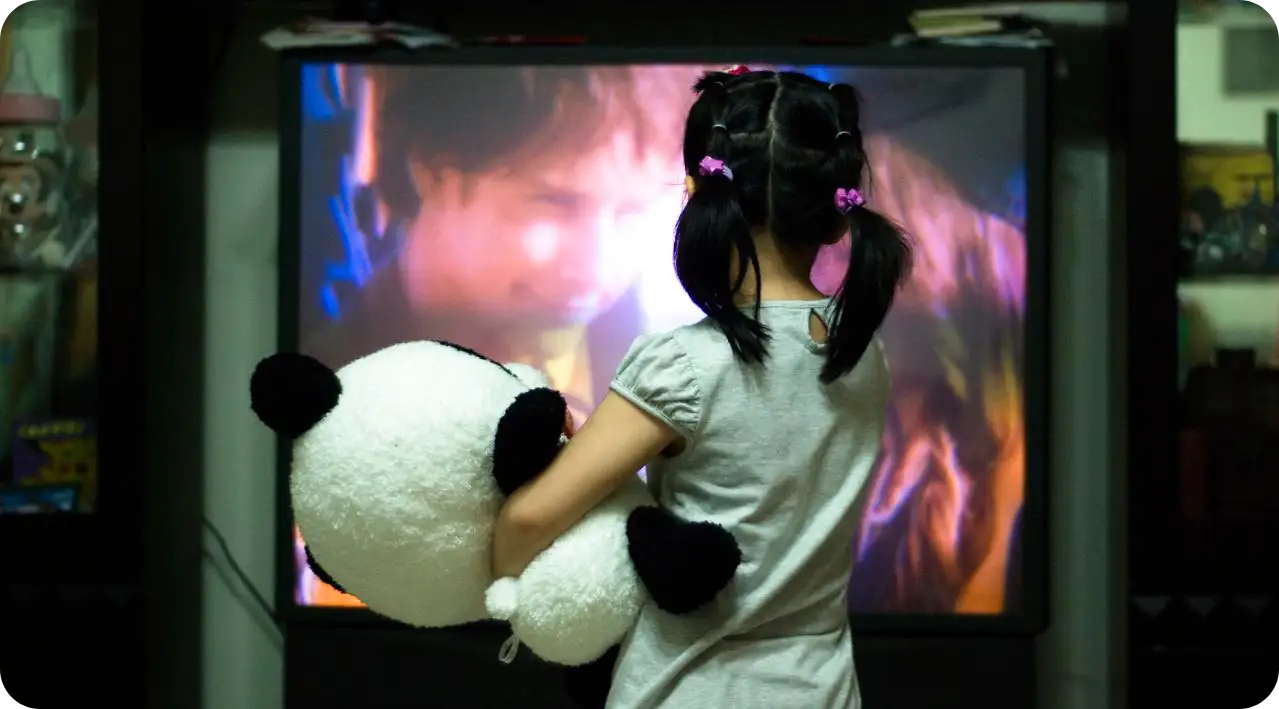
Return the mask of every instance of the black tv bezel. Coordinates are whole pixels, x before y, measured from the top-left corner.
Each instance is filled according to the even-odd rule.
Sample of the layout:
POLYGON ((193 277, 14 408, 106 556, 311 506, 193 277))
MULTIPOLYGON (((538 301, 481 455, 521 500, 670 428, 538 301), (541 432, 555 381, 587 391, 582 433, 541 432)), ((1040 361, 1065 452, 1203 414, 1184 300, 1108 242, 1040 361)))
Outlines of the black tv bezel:
MULTIPOLYGON (((1025 81, 1027 287, 1025 325, 1025 377, 1026 473, 1022 523, 1022 607, 1018 612, 993 615, 886 613, 849 615, 854 631, 863 634, 1021 636, 1040 633, 1048 624, 1048 533, 1049 291, 1050 167, 1049 50, 985 47, 822 47, 728 48, 588 46, 477 46, 448 49, 353 48, 287 51, 281 57, 279 117, 279 351, 294 351, 299 347, 300 259, 301 71, 305 65, 320 63, 423 65, 564 65, 675 64, 724 65, 740 63, 795 66, 816 65, 894 68, 924 67, 1020 69, 1025 81)), ((293 526, 289 497, 290 446, 284 440, 277 443, 276 613, 285 622, 398 625, 362 608, 302 606, 296 602, 293 526)))

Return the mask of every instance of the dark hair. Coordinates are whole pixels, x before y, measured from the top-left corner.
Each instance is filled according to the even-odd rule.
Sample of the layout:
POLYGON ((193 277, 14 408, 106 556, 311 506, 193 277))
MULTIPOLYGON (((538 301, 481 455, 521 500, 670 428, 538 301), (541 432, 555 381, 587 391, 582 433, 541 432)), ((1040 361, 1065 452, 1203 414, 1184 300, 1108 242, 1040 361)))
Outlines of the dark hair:
POLYGON ((763 363, 770 332, 759 320, 760 278, 752 230, 766 229, 782 249, 815 251, 847 227, 852 229, 852 242, 847 272, 835 297, 821 379, 830 383, 854 368, 873 339, 909 270, 911 250, 901 229, 864 205, 854 207, 845 215, 836 205, 837 189, 862 189, 867 166, 859 123, 860 103, 856 91, 847 84, 827 84, 800 73, 757 71, 735 75, 722 72, 707 73, 693 87, 699 95, 687 117, 683 146, 684 168, 696 183, 676 226, 675 271, 690 298, 725 335, 735 355, 746 362, 763 363), (747 277, 754 273, 755 314, 747 314, 733 302, 747 277), (700 174, 699 163, 707 156, 722 161, 732 174, 700 174))
POLYGON ((631 120, 637 154, 651 142, 658 131, 670 129, 664 122, 659 128, 644 109, 643 96, 632 69, 625 67, 557 67, 470 66, 438 68, 388 64, 363 69, 379 84, 381 100, 377 113, 376 133, 382 159, 377 162, 379 185, 399 184, 405 209, 415 210, 419 201, 406 164, 405 155, 431 169, 452 168, 464 173, 477 173, 516 160, 523 150, 548 151, 577 155, 596 141, 611 139, 620 119, 631 120))
POLYGON ((388 158, 376 161, 378 193, 393 215, 415 215, 421 203, 411 176, 407 155, 433 167, 450 167, 466 173, 483 170, 497 164, 553 119, 558 87, 586 87, 589 77, 586 70, 553 68, 531 72, 531 77, 512 67, 474 67, 441 69, 395 65, 366 67, 364 71, 380 85, 381 102, 378 107, 376 133, 380 153, 388 158), (449 100, 434 100, 445 95, 449 100))
POLYGON ((382 85, 383 100, 378 112, 380 140, 397 143, 395 155, 413 155, 431 165, 447 166, 466 172, 485 169, 501 161, 554 119, 559 95, 566 87, 580 89, 587 86, 590 78, 588 69, 551 67, 525 72, 513 67, 451 67, 389 66, 369 68, 382 85))

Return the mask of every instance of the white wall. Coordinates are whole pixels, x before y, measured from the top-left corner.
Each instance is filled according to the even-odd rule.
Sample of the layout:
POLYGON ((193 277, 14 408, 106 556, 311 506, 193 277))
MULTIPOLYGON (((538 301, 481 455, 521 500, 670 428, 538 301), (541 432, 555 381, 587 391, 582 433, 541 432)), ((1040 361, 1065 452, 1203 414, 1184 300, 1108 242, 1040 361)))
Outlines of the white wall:
MULTIPOLYGON (((276 60, 256 45, 254 32, 245 30, 237 36, 219 84, 213 108, 214 133, 207 149, 206 341, 205 408, 205 515, 224 533, 234 557, 269 603, 274 599, 275 539, 275 452, 273 436, 251 415, 247 385, 255 362, 276 350, 278 164, 274 106, 276 102, 276 60)), ((283 669, 281 636, 222 564, 206 561, 204 574, 203 635, 203 709, 277 709, 283 706, 283 669)))
MULTIPOLYGON (((1181 142, 1233 142, 1259 144, 1264 142, 1264 115, 1267 110, 1279 109, 1279 95, 1243 98, 1226 97, 1223 92, 1223 30, 1219 24, 1191 24, 1178 27, 1177 70, 1178 94, 1177 103, 1178 137, 1181 142)), ((1210 339, 1218 346, 1255 348, 1263 359, 1276 355, 1277 335, 1279 328, 1279 278, 1183 284, 1179 289, 1182 300, 1202 314, 1210 339)), ((1279 42, 1279 30, 1274 41, 1279 42)))
MULTIPOLYGON (((1224 84, 1224 27, 1221 23, 1181 24, 1177 32, 1177 113, 1179 138, 1184 141, 1262 143, 1264 139, 1264 115, 1267 110, 1279 109, 1279 94, 1268 96, 1226 97, 1221 89, 1224 84)), ((1279 32, 1274 40, 1279 43, 1279 32)))

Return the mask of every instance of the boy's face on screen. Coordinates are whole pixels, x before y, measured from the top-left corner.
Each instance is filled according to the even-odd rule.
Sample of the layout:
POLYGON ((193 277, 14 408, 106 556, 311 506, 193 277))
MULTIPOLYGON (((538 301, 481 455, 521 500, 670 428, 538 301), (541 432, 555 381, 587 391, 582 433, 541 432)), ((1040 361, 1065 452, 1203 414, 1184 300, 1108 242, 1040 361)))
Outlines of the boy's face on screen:
POLYGON ((410 300, 416 307, 495 318, 568 325, 588 321, 630 289, 655 249, 669 251, 670 235, 682 196, 676 151, 664 145, 639 145, 624 127, 597 135, 584 145, 564 135, 548 136, 489 169, 471 173, 419 164, 409 165, 422 202, 400 265, 410 300))

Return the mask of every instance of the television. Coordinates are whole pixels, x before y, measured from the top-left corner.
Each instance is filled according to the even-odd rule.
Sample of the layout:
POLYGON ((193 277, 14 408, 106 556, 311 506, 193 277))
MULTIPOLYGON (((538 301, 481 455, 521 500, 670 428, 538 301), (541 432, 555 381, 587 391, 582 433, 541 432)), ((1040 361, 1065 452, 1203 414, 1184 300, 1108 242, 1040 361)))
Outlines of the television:
MULTIPOLYGON (((849 552, 856 557, 847 603, 859 631, 1029 633, 1043 628, 1045 586, 1047 195, 1046 60, 1038 50, 970 48, 729 50, 476 47, 423 53, 289 54, 284 61, 281 140, 281 349, 307 353, 334 367, 399 341, 444 338, 500 359, 543 367, 581 420, 605 394, 613 371, 635 337, 700 319, 673 274, 672 233, 684 196, 680 141, 694 81, 703 72, 732 64, 802 71, 826 81, 851 83, 862 93, 871 175, 870 205, 905 225, 917 245, 915 269, 882 329, 892 374, 893 395, 881 459, 869 483, 849 552)), ((376 617, 311 574, 289 513, 286 445, 280 454, 280 607, 287 617, 367 619, 376 617)), ((848 251, 847 237, 821 254, 813 274, 818 286, 834 288, 848 251)))

